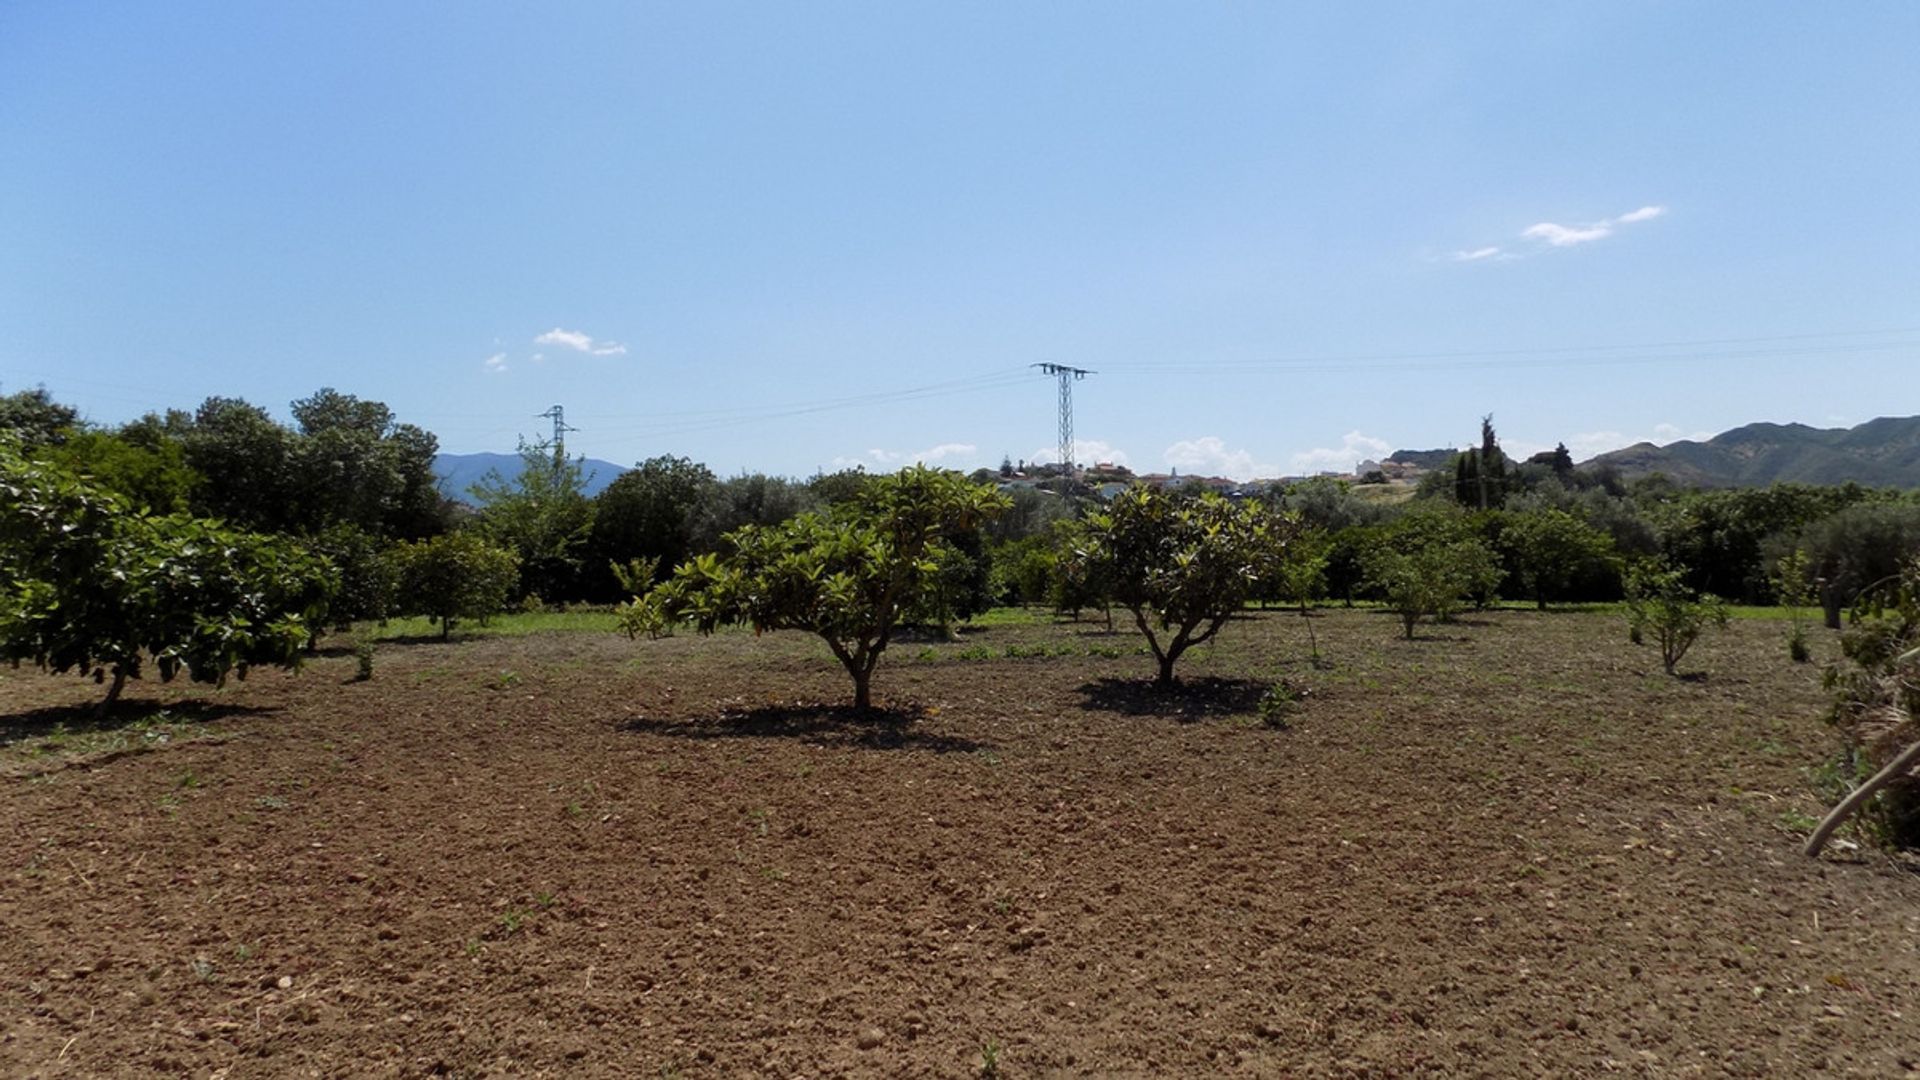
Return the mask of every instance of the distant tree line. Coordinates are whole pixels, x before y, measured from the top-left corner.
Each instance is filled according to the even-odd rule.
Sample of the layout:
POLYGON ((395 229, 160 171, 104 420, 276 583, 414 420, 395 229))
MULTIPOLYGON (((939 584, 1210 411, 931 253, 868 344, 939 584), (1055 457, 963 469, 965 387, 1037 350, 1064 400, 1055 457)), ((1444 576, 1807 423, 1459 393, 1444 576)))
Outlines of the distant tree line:
MULTIPOLYGON (((801 480, 761 474, 722 477, 684 456, 649 457, 590 497, 583 463, 541 443, 523 444, 517 475, 492 474, 455 500, 440 489, 432 468, 438 441, 382 404, 325 388, 290 405, 291 424, 239 398, 213 397, 194 410, 153 413, 117 427, 90 424, 39 389, 0 396, 0 435, 12 471, 33 467, 38 484, 78 484, 121 512, 155 520, 215 522, 230 534, 269 539, 326 567, 324 596, 298 590, 308 642, 329 628, 402 614, 429 615, 443 628, 515 605, 613 604, 628 600, 701 555, 731 553, 745 529, 771 529, 810 515, 822 521, 871 497, 876 479, 855 468, 801 480)), ((1832 626, 1857 597, 1920 550, 1920 496, 1892 490, 1789 484, 1750 490, 1683 490, 1657 476, 1627 481, 1608 468, 1577 469, 1563 446, 1520 462, 1505 455, 1489 416, 1476 445, 1427 475, 1409 500, 1381 501, 1385 487, 1324 478, 1272 485, 1247 500, 1288 537, 1258 574, 1251 596, 1268 603, 1381 601, 1402 613, 1409 635, 1417 621, 1503 598, 1539 604, 1621 599, 1635 564, 1656 562, 1678 588, 1744 603, 1769 603, 1804 592, 1818 600, 1832 626)), ((1144 596, 1089 553, 1112 510, 1089 489, 1061 476, 1044 486, 1009 489, 997 509, 930 546, 902 619, 941 630, 995 604, 1044 604, 1064 613, 1111 612, 1144 596)), ((981 469, 976 486, 1002 479, 981 469)))

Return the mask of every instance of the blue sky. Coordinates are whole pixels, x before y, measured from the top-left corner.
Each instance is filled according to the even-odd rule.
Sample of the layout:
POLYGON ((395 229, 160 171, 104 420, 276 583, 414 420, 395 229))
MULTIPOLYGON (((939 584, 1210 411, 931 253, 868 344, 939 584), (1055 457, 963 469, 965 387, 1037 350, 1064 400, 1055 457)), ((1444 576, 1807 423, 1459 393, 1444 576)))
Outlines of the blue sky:
POLYGON ((726 474, 930 460, 959 467, 1054 456, 1054 387, 1029 364, 1054 361, 1099 371, 1075 387, 1080 457, 1245 476, 1348 466, 1362 454, 1468 443, 1489 411, 1511 450, 1568 442, 1577 454, 1767 420, 1833 425, 1920 412, 1920 4, 1207 4, 70 4, 0 5, 0 392, 41 384, 103 423, 229 394, 275 410, 323 385, 385 401, 454 451, 507 450, 557 401, 579 429, 569 448, 619 462, 684 453, 726 474))

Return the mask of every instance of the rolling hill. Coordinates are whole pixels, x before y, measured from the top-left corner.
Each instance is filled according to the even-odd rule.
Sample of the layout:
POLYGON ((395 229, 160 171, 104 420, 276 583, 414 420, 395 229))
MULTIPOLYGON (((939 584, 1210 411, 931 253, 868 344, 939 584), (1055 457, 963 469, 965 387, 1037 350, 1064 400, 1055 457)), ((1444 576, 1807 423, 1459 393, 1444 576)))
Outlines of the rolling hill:
POLYGON ((1610 465, 1629 477, 1660 472, 1683 486, 1718 487, 1763 487, 1778 482, 1835 484, 1853 481, 1867 486, 1920 487, 1920 421, 1920 417, 1878 418, 1847 429, 1822 429, 1800 424, 1755 423, 1736 428, 1702 442, 1685 440, 1662 447, 1646 442, 1596 456, 1581 467, 1610 465))

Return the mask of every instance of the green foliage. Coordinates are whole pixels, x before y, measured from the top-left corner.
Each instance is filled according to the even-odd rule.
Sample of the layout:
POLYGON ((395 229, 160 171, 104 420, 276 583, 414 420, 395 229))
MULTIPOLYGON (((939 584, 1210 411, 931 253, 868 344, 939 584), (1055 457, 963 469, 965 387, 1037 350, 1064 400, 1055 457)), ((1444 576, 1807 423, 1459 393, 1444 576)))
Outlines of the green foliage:
MULTIPOLYGON (((1669 565, 1681 570, 1689 587, 1756 604, 1768 600, 1771 563, 1766 554, 1768 538, 1780 535, 1791 536, 1856 504, 1884 502, 1885 495, 1854 485, 1821 487, 1799 484, 1777 484, 1769 488, 1698 492, 1642 498, 1658 531, 1662 553, 1669 565)), ((1898 562, 1887 565, 1889 573, 1898 562)))
POLYGON ((506 607, 519 580, 519 561, 514 552, 495 546, 476 533, 460 532, 395 546, 392 554, 398 573, 398 608, 403 613, 425 615, 440 625, 443 639, 449 637, 456 619, 482 619, 506 607))
POLYGON ((1790 658, 1797 663, 1810 662, 1811 656, 1802 610, 1815 603, 1816 595, 1810 572, 1810 562, 1805 553, 1796 549, 1777 560, 1770 578, 1776 601, 1788 609, 1790 623, 1788 646, 1790 658))
POLYGON ((1454 498, 1461 505, 1485 510, 1501 508, 1509 493, 1509 479, 1507 475, 1507 457, 1500 450, 1490 414, 1482 420, 1482 442, 1480 447, 1462 452, 1454 458, 1454 498))
POLYGON ((1549 599, 1561 596, 1576 576, 1593 564, 1607 562, 1613 555, 1612 537, 1589 526, 1565 511, 1549 509, 1510 515, 1502 532, 1502 542, 1524 587, 1534 598, 1539 608, 1545 609, 1549 599))
POLYGON ((1920 503, 1867 502, 1849 507, 1810 525, 1801 535, 1798 547, 1806 555, 1806 572, 1816 584, 1827 626, 1838 629, 1841 615, 1877 583, 1897 576, 1906 562, 1920 553, 1920 503))
POLYGON ((1296 605, 1304 615, 1312 603, 1326 595, 1328 564, 1332 546, 1331 538, 1319 529, 1303 528, 1279 550, 1279 557, 1269 569, 1262 590, 1263 598, 1279 599, 1296 605))
POLYGON ((1411 641, 1418 621, 1425 616, 1444 621, 1453 618, 1475 595, 1491 595, 1502 574, 1495 554, 1482 542, 1466 517, 1456 512, 1428 511, 1409 515, 1373 536, 1371 545, 1361 555, 1366 582, 1402 620, 1405 636, 1411 641))
POLYGON ((309 509, 304 528, 317 531, 340 523, 389 539, 416 539, 445 531, 447 515, 432 464, 438 449, 437 438, 415 425, 399 423, 387 405, 323 388, 310 397, 291 403, 298 434, 292 449, 302 497, 309 509))
POLYGON ((1106 511, 1087 518, 1088 563, 1111 584, 1113 599, 1132 612, 1159 664, 1156 686, 1171 686, 1175 663, 1186 650, 1210 640, 1256 591, 1262 573, 1275 561, 1298 528, 1292 521, 1274 518, 1259 502, 1234 503, 1212 494, 1189 498, 1138 485, 1118 495, 1106 511))
POLYGON ((235 532, 218 523, 178 515, 156 518, 134 512, 118 497, 50 463, 25 461, 12 447, 0 446, 0 593, 0 659, 27 660, 56 673, 74 671, 114 680, 106 701, 114 701, 127 679, 139 677, 149 656, 163 681, 185 671, 194 681, 221 682, 231 673, 244 677, 253 664, 295 665, 310 624, 324 611, 331 589, 329 564, 288 539, 235 532))
POLYGON ((694 536, 695 550, 717 550, 725 534, 750 525, 767 526, 776 525, 801 513, 819 509, 822 504, 809 486, 785 478, 753 473, 728 478, 712 485, 699 509, 694 536))
POLYGON ((1292 716, 1297 713, 1311 692, 1307 687, 1294 685, 1285 678, 1274 683, 1263 692, 1257 704, 1258 713, 1264 725, 1274 728, 1285 728, 1289 726, 1292 716))
POLYGON ((283 427, 260 408, 238 399, 210 397, 191 415, 172 411, 163 418, 151 415, 122 431, 152 447, 164 440, 178 442, 187 464, 199 479, 191 499, 194 512, 264 531, 311 535, 343 522, 386 539, 415 539, 445 530, 446 508, 432 470, 438 440, 417 426, 397 423, 387 406, 325 388, 291 405, 298 428, 283 427))
POLYGON ((520 443, 521 470, 510 482, 495 469, 469 490, 481 508, 478 529, 491 543, 517 556, 520 577, 517 591, 553 603, 575 598, 579 593, 586 546, 592 528, 594 505, 585 495, 584 457, 568 460, 546 442, 520 443))
POLYGON ((1041 604, 1049 602, 1058 570, 1058 558, 1052 538, 1046 535, 1035 535, 993 544, 987 549, 990 569, 989 594, 995 603, 1004 606, 1041 604))
MULTIPOLYGON (((718 482, 708 467, 685 458, 661 455, 640 462, 635 468, 620 475, 596 497, 590 536, 590 555, 600 562, 625 564, 630 559, 652 559, 658 568, 671 569, 694 553, 703 514, 718 482)), ((644 592, 647 586, 623 585, 621 591, 630 596, 644 592)))
POLYGON ((991 489, 971 484, 955 474, 918 466, 868 481, 857 497, 836 507, 828 517, 808 512, 774 526, 749 526, 729 534, 730 555, 702 554, 683 564, 656 592, 664 614, 708 634, 724 624, 746 624, 758 631, 800 629, 820 635, 854 680, 856 707, 871 707, 870 678, 900 619, 922 596, 956 538, 975 530, 1006 506, 1006 499, 991 489))
POLYGON ((1682 572, 1655 562, 1646 562, 1629 569, 1626 582, 1626 602, 1631 630, 1643 639, 1650 634, 1659 646, 1665 671, 1674 675, 1678 663, 1707 628, 1724 628, 1728 619, 1725 603, 1713 595, 1699 593, 1686 584, 1682 572))
POLYGON ((63 443, 44 452, 45 458, 124 498, 131 507, 155 514, 186 513, 199 478, 186 464, 181 443, 167 438, 151 439, 144 430, 131 426, 118 433, 90 430, 73 432, 63 443))
POLYGON ((44 386, 0 396, 0 439, 10 439, 17 448, 30 452, 43 447, 60 445, 78 428, 78 414, 73 408, 54 401, 44 386))
POLYGON ((387 547, 380 539, 349 523, 342 522, 331 526, 312 541, 311 549, 329 559, 337 575, 337 586, 326 613, 326 624, 343 631, 355 621, 385 619, 394 612, 399 585, 398 569, 387 547))

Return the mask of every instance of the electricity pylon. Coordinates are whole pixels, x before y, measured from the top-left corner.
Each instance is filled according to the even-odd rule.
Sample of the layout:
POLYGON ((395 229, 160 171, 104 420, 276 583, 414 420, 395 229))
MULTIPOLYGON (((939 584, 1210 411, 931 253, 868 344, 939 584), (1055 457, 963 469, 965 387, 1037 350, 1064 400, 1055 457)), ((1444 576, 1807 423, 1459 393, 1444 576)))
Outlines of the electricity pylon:
POLYGON ((1067 476, 1071 478, 1075 474, 1071 383, 1096 372, 1069 366, 1051 363, 1038 363, 1030 365, 1045 374, 1057 377, 1058 384, 1059 434, 1059 452, 1061 465, 1067 476))

